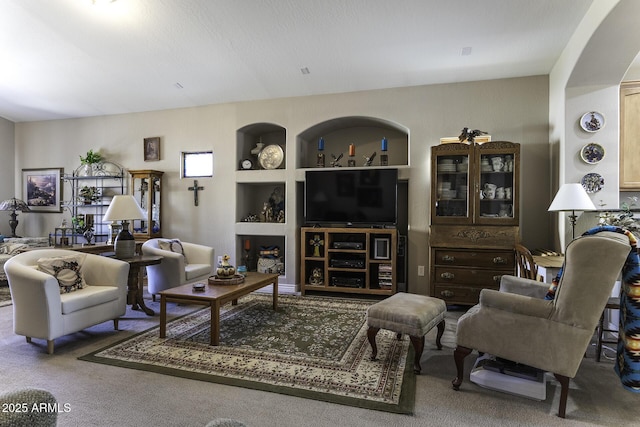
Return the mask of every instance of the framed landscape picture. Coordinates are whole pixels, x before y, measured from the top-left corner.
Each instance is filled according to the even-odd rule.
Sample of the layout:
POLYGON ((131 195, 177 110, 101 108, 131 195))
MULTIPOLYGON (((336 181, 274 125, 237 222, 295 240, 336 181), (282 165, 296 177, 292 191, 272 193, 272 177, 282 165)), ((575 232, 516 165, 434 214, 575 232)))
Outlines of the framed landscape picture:
POLYGON ((22 172, 23 191, 22 198, 33 212, 42 212, 57 213, 62 212, 62 208, 61 204, 63 188, 61 179, 63 174, 63 168, 42 168, 40 169, 23 169, 22 172))

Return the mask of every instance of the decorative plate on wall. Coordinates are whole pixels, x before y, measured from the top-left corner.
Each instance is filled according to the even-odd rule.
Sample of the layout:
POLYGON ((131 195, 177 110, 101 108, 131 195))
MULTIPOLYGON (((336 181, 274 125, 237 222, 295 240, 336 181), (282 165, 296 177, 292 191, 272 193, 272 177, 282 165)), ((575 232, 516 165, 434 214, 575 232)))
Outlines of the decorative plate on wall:
POLYGON ((596 173, 589 173, 582 178, 581 183, 583 187, 587 193, 595 193, 601 190, 604 186, 604 180, 602 176, 596 173))
POLYGON ((584 146, 580 152, 580 156, 583 161, 589 164, 596 164, 600 162, 604 158, 605 154, 604 148, 600 145, 596 143, 589 143, 584 146))
POLYGON ((282 163, 284 159, 284 152, 281 146, 276 144, 272 144, 265 147, 261 151, 258 156, 259 164, 265 169, 275 169, 279 167, 282 163))
POLYGON ((580 125, 584 131, 588 132, 596 132, 603 128, 605 123, 604 117, 601 113, 594 111, 586 113, 581 117, 580 125))

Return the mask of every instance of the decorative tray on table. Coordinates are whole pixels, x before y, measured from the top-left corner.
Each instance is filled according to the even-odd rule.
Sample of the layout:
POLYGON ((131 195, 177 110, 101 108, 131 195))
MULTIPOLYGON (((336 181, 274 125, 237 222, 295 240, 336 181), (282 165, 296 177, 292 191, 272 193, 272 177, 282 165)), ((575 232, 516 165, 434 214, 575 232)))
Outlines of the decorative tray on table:
POLYGON ((244 276, 239 274, 234 275, 230 277, 223 278, 216 275, 208 277, 208 283, 211 285, 230 285, 239 284, 244 282, 244 276))

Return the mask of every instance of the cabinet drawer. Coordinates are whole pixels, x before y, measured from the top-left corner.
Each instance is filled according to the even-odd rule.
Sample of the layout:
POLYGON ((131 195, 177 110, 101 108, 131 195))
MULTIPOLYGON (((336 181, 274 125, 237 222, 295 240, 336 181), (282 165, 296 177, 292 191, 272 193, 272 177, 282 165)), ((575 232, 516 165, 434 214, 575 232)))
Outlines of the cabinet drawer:
POLYGON ((515 256, 513 251, 463 251, 459 250, 435 249, 434 261, 435 265, 467 266, 489 268, 512 268, 515 264, 515 256))
MULTIPOLYGON (((455 285, 445 285, 437 284, 434 288, 434 297, 442 299, 449 304, 453 304, 474 305, 478 303, 480 293, 483 288, 481 287, 474 287, 455 285)), ((492 287, 490 289, 498 289, 492 287)))
POLYGON ((436 266, 434 281, 437 285, 446 283, 466 285, 481 287, 493 287, 498 289, 502 275, 507 274, 512 274, 511 270, 494 270, 473 268, 436 266))

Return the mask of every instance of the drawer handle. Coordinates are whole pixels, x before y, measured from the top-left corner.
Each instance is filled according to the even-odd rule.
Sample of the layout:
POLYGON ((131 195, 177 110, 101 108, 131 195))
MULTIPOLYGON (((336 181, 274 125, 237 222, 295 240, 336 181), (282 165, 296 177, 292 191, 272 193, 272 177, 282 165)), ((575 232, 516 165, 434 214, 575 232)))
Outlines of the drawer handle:
POLYGON ((445 291, 441 291, 441 296, 447 298, 453 297, 455 295, 453 291, 447 290, 443 290, 445 291))
POLYGON ((493 258, 493 264, 499 264, 503 265, 507 263, 507 260, 505 258, 501 257, 497 257, 493 258))
POLYGON ((455 262, 455 257, 450 255, 446 255, 442 256, 442 261, 444 262, 451 263, 455 262))
POLYGON ((499 284, 501 280, 502 275, 496 275, 492 277, 494 278, 493 279, 495 283, 499 284))
POLYGON ((444 279, 454 279, 455 275, 452 273, 449 272, 445 272, 441 274, 441 278, 444 279))

